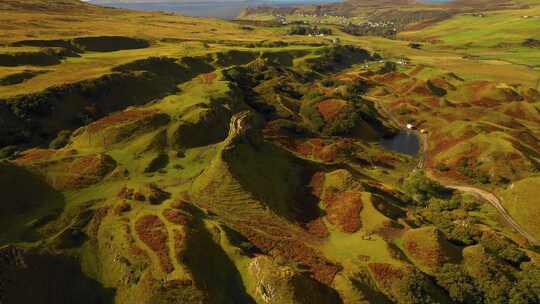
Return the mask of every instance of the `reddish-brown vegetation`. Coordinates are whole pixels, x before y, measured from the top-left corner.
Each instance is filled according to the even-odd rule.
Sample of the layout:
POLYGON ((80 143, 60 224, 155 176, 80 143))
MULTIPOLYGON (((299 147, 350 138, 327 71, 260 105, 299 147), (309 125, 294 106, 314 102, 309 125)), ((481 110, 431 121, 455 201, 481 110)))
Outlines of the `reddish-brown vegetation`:
POLYGON ((342 192, 338 193, 333 193, 325 194, 324 205, 325 203, 325 209, 329 221, 339 227, 343 232, 353 233, 357 231, 361 226, 360 213, 363 207, 361 194, 356 192, 342 192))
POLYGON ((313 174, 309 185, 312 189, 311 193, 315 196, 319 198, 321 198, 323 189, 324 180, 325 176, 325 172, 321 171, 314 174, 313 174))
POLYGON ((188 216, 187 216, 182 212, 178 210, 170 209, 165 209, 162 214, 168 221, 174 224, 183 225, 188 225, 190 220, 188 216))
POLYGON ((391 289, 393 284, 397 283, 405 277, 404 269, 387 263, 381 263, 374 262, 367 264, 371 274, 378 285, 384 289, 391 289))
POLYGON ((184 234, 180 231, 175 229, 173 232, 174 244, 174 250, 176 255, 175 257, 176 259, 181 261, 182 260, 186 250, 186 244, 184 234))
POLYGON ((442 88, 446 90, 454 90, 458 89, 454 85, 442 78, 437 78, 439 77, 431 79, 430 80, 431 82, 438 87, 442 88))
POLYGON ((53 181, 54 187, 60 190, 77 189, 83 188, 97 183, 116 168, 116 163, 114 159, 105 154, 95 154, 79 157, 69 162, 68 162, 57 177, 50 177, 53 181))
POLYGON ((156 115, 159 112, 155 110, 128 110, 126 111, 120 112, 109 115, 88 125, 87 130, 91 133, 95 133, 112 126, 132 122, 146 118, 156 115))
POLYGON ((347 104, 347 102, 343 100, 337 99, 329 99, 319 102, 317 105, 317 109, 321 114, 323 117, 325 121, 330 121, 336 117, 340 112, 347 104))
POLYGON ((47 149, 34 148, 26 151, 19 155, 19 157, 14 161, 16 164, 23 165, 28 165, 37 162, 41 162, 48 161, 51 157, 55 155, 56 151, 57 150, 47 149))
POLYGON ((446 259, 439 248, 433 248, 420 243, 415 240, 411 239, 406 239, 404 246, 407 253, 409 255, 414 259, 431 268, 440 267, 444 263, 446 259))
POLYGON ((102 207, 104 208, 97 209, 94 213, 92 219, 88 225, 86 229, 88 234, 93 240, 97 240, 97 237, 102 221, 107 215, 110 209, 109 207, 102 207))
POLYGON ((352 141, 348 139, 341 139, 334 141, 326 141, 319 138, 314 138, 306 141, 302 141, 298 140, 293 143, 288 143, 287 148, 292 150, 304 157, 311 157, 320 160, 324 162, 334 162, 341 155, 346 155, 351 150, 352 146, 352 141))
POLYGON ((409 78, 409 75, 399 72, 390 72, 392 73, 387 73, 383 75, 378 75, 374 77, 374 80, 387 84, 392 84, 392 83, 407 79, 409 78))
POLYGON ((115 207, 115 214, 120 215, 124 213, 129 212, 131 209, 131 205, 128 203, 121 203, 115 207))
POLYGON ((305 226, 307 230, 310 234, 314 235, 320 238, 325 238, 329 236, 329 233, 325 224, 321 217, 311 221, 305 224, 305 226))
POLYGON ((307 246, 306 242, 318 240, 305 233, 297 234, 290 234, 291 230, 285 226, 281 226, 270 220, 260 219, 252 223, 244 223, 235 225, 235 229, 248 239, 252 244, 264 252, 273 256, 280 256, 286 259, 294 261, 307 267, 310 271, 313 278, 325 284, 331 284, 340 267, 333 264, 325 258, 311 246, 307 246))
POLYGON ((138 219, 135 224, 135 228, 138 236, 149 248, 155 252, 159 259, 162 268, 164 272, 169 273, 173 271, 174 267, 168 254, 169 250, 167 242, 168 240, 168 233, 165 225, 157 215, 147 215, 138 219))
POLYGON ((401 86, 400 92, 407 94, 415 94, 424 97, 428 97, 433 96, 433 95, 432 91, 428 88, 426 83, 425 81, 417 80, 412 80, 401 86))
POLYGON ((201 82, 207 84, 212 84, 217 78, 217 74, 214 72, 209 73, 203 74, 199 76, 201 80, 201 82))

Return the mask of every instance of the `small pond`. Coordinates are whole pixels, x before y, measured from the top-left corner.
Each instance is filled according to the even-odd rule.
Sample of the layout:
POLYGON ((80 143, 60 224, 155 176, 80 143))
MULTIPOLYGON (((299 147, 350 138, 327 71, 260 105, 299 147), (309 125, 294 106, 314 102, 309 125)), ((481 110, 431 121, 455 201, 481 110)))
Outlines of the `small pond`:
POLYGON ((401 130, 399 133, 392 137, 388 138, 383 138, 380 142, 383 147, 387 149, 408 155, 413 156, 417 155, 420 149, 421 144, 419 138, 416 133, 404 130, 401 130))

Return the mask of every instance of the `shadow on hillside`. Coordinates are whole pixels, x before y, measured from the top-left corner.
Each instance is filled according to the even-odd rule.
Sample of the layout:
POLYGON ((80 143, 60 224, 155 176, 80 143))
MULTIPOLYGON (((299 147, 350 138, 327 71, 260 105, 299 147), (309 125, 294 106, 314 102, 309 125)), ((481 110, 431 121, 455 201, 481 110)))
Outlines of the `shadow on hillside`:
POLYGON ((4 270, 0 275, 0 302, 4 304, 70 304, 74 303, 87 304, 114 304, 114 290, 105 288, 96 281, 84 275, 81 271, 80 266, 76 260, 63 256, 59 256, 41 253, 26 252, 9 247, 4 247, 0 252, 0 263, 4 270))
POLYGON ((23 168, 7 163, 0 163, 0 192, 2 196, 0 204, 0 245, 10 242, 25 241, 36 241, 39 237, 35 230, 47 222, 57 217, 64 208, 65 202, 63 194, 54 189, 42 179, 23 168))
POLYGON ((248 304, 255 303, 254 299, 248 294, 243 283, 239 272, 235 265, 229 258, 212 234, 205 225, 200 216, 194 216, 191 229, 186 241, 186 246, 187 250, 182 259, 182 263, 186 265, 192 273, 197 287, 201 289, 210 301, 217 304, 228 303, 243 303, 248 304))

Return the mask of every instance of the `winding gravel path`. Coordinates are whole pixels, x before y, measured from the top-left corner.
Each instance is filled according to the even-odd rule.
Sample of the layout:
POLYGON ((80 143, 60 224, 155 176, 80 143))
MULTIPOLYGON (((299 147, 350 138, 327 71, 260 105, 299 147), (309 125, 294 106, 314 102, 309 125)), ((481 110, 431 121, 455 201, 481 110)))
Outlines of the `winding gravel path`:
MULTIPOLYGON (((452 185, 434 176, 429 170, 425 168, 425 164, 429 155, 428 152, 428 143, 429 135, 416 132, 421 139, 422 147, 421 155, 418 160, 417 169, 422 170, 423 169, 428 177, 438 182, 445 187, 456 190, 461 192, 470 194, 483 199, 490 203, 499 213, 510 227, 511 227, 522 236, 527 239, 530 244, 537 247, 540 247, 540 241, 538 240, 528 232, 518 223, 513 219, 504 206, 501 199, 491 192, 475 187, 463 185, 452 185)), ((399 121, 386 107, 382 101, 377 98, 372 97, 364 98, 373 102, 377 105, 378 110, 382 111, 391 121, 395 125, 401 128, 403 128, 399 121)))

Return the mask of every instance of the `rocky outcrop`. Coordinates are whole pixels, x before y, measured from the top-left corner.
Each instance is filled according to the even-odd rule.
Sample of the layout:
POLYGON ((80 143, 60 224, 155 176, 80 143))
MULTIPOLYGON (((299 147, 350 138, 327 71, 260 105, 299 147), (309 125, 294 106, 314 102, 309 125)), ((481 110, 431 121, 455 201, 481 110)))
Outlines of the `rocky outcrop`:
POLYGON ((271 258, 265 256, 258 256, 251 261, 248 267, 249 273, 256 285, 256 295, 261 303, 272 304, 306 304, 341 303, 339 296, 334 290, 296 271, 292 267, 279 265, 271 258))

